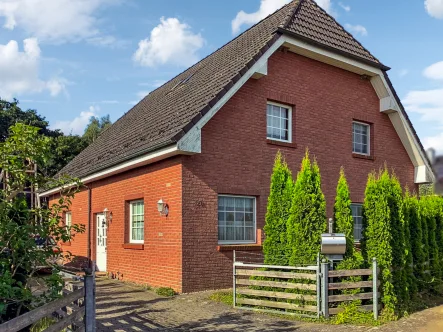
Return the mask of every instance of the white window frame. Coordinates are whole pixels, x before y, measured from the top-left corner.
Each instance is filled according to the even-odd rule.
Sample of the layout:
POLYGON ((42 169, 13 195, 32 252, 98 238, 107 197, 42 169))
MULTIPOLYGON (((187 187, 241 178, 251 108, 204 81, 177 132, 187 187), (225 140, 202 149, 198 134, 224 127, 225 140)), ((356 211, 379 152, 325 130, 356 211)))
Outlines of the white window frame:
POLYGON ((144 200, 135 200, 129 202, 129 220, 129 243, 139 244, 143 244, 144 242, 145 221, 145 209, 144 200), (143 203, 143 240, 135 240, 132 238, 133 228, 133 204, 137 204, 138 203, 143 203))
MULTIPOLYGON (((352 213, 353 221, 353 234, 354 236, 355 227, 354 212, 353 214, 352 207, 351 209, 352 213)), ((361 203, 351 203, 351 207, 353 206, 352 205, 361 207, 362 210, 363 208, 363 204, 361 203)), ((355 235, 354 237, 354 243, 360 243, 361 239, 355 239, 355 235)), ((361 217, 361 221, 363 221, 363 214, 361 217)), ((363 232, 363 225, 362 223, 362 227, 361 231, 363 232)), ((362 211, 363 213, 363 210, 362 211)))
POLYGON ((65 225, 68 229, 69 228, 72 226, 72 215, 71 211, 65 213, 65 225), (69 215, 69 219, 68 217, 69 215))
POLYGON ((269 101, 267 101, 267 105, 265 106, 271 105, 280 107, 288 109, 288 140, 277 139, 275 138, 271 138, 267 136, 267 130, 268 126, 267 117, 267 106, 266 109, 266 138, 269 140, 275 141, 288 143, 292 143, 292 106, 287 105, 269 101))
POLYGON ((251 244, 256 244, 257 238, 256 240, 257 234, 257 222, 256 217, 257 205, 257 201, 256 197, 252 196, 236 195, 231 195, 219 194, 217 198, 217 239, 218 237, 219 226, 218 213, 218 198, 221 197, 236 198, 240 198, 253 199, 253 240, 249 241, 244 241, 238 240, 240 241, 232 240, 218 240, 218 244, 225 245, 251 244))
POLYGON ((352 124, 352 149, 353 153, 361 155, 370 156, 371 154, 371 126, 370 124, 358 121, 353 121, 352 124), (368 128, 368 145, 367 143, 368 152, 366 153, 358 152, 354 151, 354 132, 353 125, 356 124, 362 125, 368 128))

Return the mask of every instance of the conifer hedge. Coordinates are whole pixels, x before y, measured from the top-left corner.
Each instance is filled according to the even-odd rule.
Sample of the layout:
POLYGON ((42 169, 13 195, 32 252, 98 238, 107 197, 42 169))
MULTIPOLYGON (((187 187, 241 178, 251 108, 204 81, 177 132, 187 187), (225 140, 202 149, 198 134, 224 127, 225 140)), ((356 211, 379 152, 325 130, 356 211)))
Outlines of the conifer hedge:
POLYGON ((425 273, 431 277, 440 279, 441 277, 439 254, 439 250, 437 242, 437 218, 439 197, 435 196, 425 196, 420 199, 420 204, 422 215, 422 219, 426 225, 427 246, 428 252, 428 261, 426 265, 428 273, 425 273))
POLYGON ((320 250, 321 234, 325 232, 327 227, 326 218, 326 204, 324 195, 321 189, 321 179, 319 166, 315 160, 312 165, 309 156, 309 151, 307 150, 302 162, 301 169, 297 176, 294 188, 291 210, 287 225, 288 243, 288 249, 291 253, 289 260, 289 265, 311 264, 316 262, 316 257, 320 250))
POLYGON ((423 272, 421 266, 423 265, 424 259, 422 248, 422 237, 421 222, 419 214, 419 204, 417 198, 410 194, 409 190, 406 190, 404 198, 403 210, 405 225, 404 223, 405 231, 405 268, 408 280, 407 285, 408 292, 414 299, 419 289, 418 280, 423 280, 423 272))
POLYGON ((289 265, 289 258, 287 242, 287 222, 292 202, 293 184, 292 174, 287 164, 283 158, 280 152, 278 152, 275 161, 273 171, 271 178, 270 193, 268 199, 264 230, 266 236, 263 245, 265 264, 280 265, 289 265))

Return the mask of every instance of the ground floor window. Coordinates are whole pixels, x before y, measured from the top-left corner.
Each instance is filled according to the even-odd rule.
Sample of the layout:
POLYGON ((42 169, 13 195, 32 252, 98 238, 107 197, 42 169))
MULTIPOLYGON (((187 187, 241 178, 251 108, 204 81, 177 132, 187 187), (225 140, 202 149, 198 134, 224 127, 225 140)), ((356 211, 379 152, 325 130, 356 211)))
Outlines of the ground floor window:
POLYGON ((139 200, 130 202, 130 243, 144 243, 144 201, 139 200))
POLYGON ((352 215, 354 222, 354 240, 359 243, 362 238, 363 225, 362 220, 363 219, 362 212, 363 208, 362 204, 351 204, 352 215))
POLYGON ((219 195, 218 200, 218 237, 219 243, 224 244, 255 243, 256 215, 255 209, 256 201, 255 197, 219 195))

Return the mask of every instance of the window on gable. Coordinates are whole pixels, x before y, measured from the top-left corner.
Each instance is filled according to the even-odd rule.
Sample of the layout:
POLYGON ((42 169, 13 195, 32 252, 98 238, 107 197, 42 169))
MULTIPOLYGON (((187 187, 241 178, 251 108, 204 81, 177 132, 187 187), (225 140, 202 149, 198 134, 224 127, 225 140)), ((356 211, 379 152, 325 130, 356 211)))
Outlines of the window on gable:
POLYGON ((363 220, 363 216, 362 214, 363 208, 362 204, 351 204, 352 215, 354 222, 354 233, 353 231, 354 237, 354 241, 359 243, 362 238, 363 225, 362 218, 363 220))
POLYGON ((370 155, 370 125, 368 124, 363 123, 359 122, 353 122, 353 152, 359 154, 366 155, 370 155))
POLYGON ((292 142, 292 107, 274 103, 268 102, 267 107, 267 137, 268 139, 286 142, 292 142))
POLYGON ((255 213, 255 198, 253 197, 220 195, 218 199, 218 235, 219 243, 224 244, 251 243, 255 243, 256 218, 255 213))
POLYGON ((130 243, 144 243, 144 200, 139 200, 137 201, 132 201, 129 203, 130 209, 130 223, 129 227, 130 233, 129 235, 130 243))

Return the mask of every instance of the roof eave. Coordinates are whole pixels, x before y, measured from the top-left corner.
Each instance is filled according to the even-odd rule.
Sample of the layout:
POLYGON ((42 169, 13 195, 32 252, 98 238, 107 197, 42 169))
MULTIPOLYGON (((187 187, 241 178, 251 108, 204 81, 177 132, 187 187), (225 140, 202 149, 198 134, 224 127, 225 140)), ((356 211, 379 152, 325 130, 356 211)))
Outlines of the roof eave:
POLYGON ((334 47, 324 44, 312 39, 294 32, 288 30, 281 27, 280 26, 277 30, 279 33, 287 35, 304 41, 318 47, 331 51, 336 53, 353 59, 372 66, 385 71, 389 71, 391 68, 380 63, 366 59, 348 52, 343 51, 334 47))

